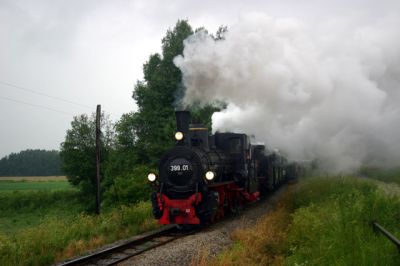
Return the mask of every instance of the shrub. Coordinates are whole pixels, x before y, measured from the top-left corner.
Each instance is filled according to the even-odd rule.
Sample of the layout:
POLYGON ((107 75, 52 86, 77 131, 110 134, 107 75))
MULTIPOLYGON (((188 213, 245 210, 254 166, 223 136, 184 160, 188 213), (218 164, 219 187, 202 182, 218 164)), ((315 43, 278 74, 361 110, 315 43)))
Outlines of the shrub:
POLYGON ((118 176, 112 179, 108 179, 108 187, 103 196, 104 196, 103 202, 104 206, 110 206, 114 204, 118 205, 135 203, 136 202, 148 200, 150 197, 151 189, 148 183, 147 178, 148 173, 152 170, 148 167, 143 165, 139 165, 134 167, 130 173, 124 175, 118 176))

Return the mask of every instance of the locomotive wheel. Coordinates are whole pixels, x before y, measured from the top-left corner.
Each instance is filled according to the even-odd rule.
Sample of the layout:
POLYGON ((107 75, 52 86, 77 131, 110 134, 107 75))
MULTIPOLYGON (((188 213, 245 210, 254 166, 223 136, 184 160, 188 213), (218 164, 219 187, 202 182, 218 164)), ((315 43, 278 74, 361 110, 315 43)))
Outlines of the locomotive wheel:
POLYGON ((198 217, 200 218, 201 224, 206 224, 213 221, 217 213, 218 209, 218 196, 213 192, 207 192, 209 193, 205 193, 206 197, 199 205, 196 209, 198 217))

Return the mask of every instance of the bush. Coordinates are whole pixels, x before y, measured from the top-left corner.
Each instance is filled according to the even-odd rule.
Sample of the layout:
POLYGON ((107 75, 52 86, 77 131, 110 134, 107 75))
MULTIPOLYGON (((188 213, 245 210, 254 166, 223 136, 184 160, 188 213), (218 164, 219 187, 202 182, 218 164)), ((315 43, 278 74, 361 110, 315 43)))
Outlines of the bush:
POLYGON ((151 188, 147 181, 147 177, 148 173, 152 171, 150 168, 144 165, 138 165, 140 166, 135 166, 131 172, 127 174, 108 179, 107 182, 110 183, 106 186, 108 187, 103 196, 103 205, 106 206, 126 204, 137 203, 135 202, 144 201, 150 199, 151 188))

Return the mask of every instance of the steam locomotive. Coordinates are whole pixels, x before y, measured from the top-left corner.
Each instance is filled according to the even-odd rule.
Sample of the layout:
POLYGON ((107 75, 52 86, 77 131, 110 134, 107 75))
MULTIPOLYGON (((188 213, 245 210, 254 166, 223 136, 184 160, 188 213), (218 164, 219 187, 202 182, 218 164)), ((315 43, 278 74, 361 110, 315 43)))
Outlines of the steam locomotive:
POLYGON ((176 146, 166 152, 159 161, 158 173, 149 173, 148 178, 154 188, 151 198, 154 217, 159 220, 159 224, 174 224, 183 225, 206 224, 222 218, 227 212, 238 213, 245 203, 257 201, 261 197, 265 196, 289 179, 297 178, 297 165, 289 162, 277 152, 267 152, 264 145, 252 145, 247 134, 231 133, 216 133, 210 136, 207 128, 200 124, 190 124, 191 120, 190 111, 176 111, 177 131, 175 135, 176 146))

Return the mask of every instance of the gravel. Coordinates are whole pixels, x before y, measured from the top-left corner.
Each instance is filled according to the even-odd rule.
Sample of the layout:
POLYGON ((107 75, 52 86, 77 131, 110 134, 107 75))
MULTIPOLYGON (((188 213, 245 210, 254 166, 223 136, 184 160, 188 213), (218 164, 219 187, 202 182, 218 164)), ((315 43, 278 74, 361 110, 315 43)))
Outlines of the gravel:
POLYGON ((123 266, 134 265, 177 265, 181 266, 190 265, 194 258, 201 255, 202 252, 208 252, 210 256, 215 256, 225 249, 230 247, 233 242, 231 234, 235 229, 252 226, 256 223, 259 218, 266 214, 275 204, 286 188, 286 185, 267 199, 252 206, 245 210, 241 216, 229 218, 223 221, 209 227, 193 235, 186 236, 170 243, 148 251, 123 262, 117 265, 123 266))

